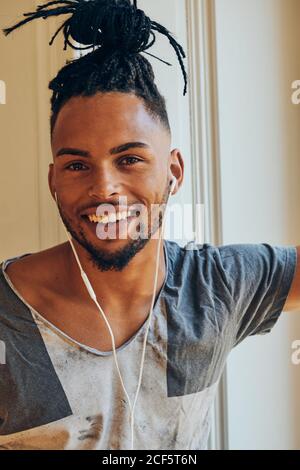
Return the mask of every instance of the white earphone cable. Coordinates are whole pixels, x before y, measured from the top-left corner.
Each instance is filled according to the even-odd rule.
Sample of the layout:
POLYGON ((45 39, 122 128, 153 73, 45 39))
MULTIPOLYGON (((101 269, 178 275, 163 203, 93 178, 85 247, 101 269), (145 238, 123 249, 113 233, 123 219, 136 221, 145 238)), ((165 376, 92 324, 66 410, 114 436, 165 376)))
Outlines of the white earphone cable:
MULTIPOLYGON (((131 450, 133 450, 134 444, 134 412, 137 399, 141 384, 144 362, 146 346, 150 324, 152 316, 157 285, 159 264, 159 255, 164 229, 169 198, 173 191, 177 182, 176 178, 173 178, 171 188, 169 191, 167 202, 163 216, 162 224, 157 249, 154 286, 153 294, 146 332, 144 339, 142 356, 138 384, 133 405, 131 407, 131 401, 124 385, 117 359, 114 336, 112 330, 103 310, 98 302, 95 292, 87 276, 82 267, 78 256, 70 236, 64 224, 63 225, 74 254, 76 260, 79 267, 82 279, 86 286, 90 296, 97 306, 107 326, 111 336, 115 363, 123 389, 128 401, 130 409, 131 421, 131 450)), ((58 206, 57 196, 55 191, 55 198, 58 206)))

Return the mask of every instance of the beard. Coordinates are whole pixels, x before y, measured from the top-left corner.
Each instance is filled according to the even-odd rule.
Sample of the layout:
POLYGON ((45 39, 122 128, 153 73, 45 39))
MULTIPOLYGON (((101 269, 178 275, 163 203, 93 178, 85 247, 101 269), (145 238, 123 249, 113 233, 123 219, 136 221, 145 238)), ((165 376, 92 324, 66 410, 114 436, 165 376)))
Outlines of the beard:
MULTIPOLYGON (((130 239, 125 246, 111 253, 105 250, 99 248, 87 240, 83 230, 80 228, 77 232, 70 221, 58 203, 58 207, 61 217, 66 228, 73 238, 85 249, 88 254, 88 258, 97 269, 103 272, 108 271, 116 271, 121 272, 130 262, 147 244, 156 232, 162 225, 163 219, 163 214, 161 209, 159 209, 159 213, 155 214, 153 222, 149 224, 149 216, 148 219, 148 224, 140 223, 140 230, 139 232, 141 236, 133 240, 130 239)), ((169 186, 168 182, 163 193, 162 201, 158 203, 160 205, 167 203, 169 192, 169 186)))

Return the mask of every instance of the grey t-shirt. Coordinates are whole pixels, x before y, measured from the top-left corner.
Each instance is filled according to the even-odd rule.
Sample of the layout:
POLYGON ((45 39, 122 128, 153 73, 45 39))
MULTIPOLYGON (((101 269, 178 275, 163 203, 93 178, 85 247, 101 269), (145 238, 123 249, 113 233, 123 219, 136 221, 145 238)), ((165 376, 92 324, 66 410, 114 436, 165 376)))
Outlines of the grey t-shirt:
MULTIPOLYGON (((164 241, 164 250, 167 266, 166 279, 156 299, 148 336, 142 383, 135 410, 135 449, 153 450, 206 449, 210 428, 211 410, 219 379, 230 351, 249 335, 269 333, 275 324, 282 310, 294 277, 297 259, 295 247, 272 246, 267 244, 245 244, 221 246, 188 244, 184 249, 174 242, 164 241)), ((130 411, 116 368, 112 352, 102 352, 74 341, 43 318, 43 312, 36 312, 18 293, 5 271, 7 265, 20 257, 6 259, 0 266, 0 340, 5 346, 6 362, 0 365, 0 449, 131 449, 130 411)), ((118 361, 125 387, 133 404, 137 388, 146 321, 131 339, 117 349, 118 361)))

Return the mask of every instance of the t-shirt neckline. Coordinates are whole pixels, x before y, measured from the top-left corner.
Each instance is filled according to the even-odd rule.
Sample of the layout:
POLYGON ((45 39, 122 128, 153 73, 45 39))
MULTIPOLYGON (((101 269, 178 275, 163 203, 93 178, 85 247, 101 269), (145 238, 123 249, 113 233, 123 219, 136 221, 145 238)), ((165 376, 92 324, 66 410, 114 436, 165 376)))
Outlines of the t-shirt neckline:
MULTIPOLYGON (((102 351, 98 349, 90 347, 74 339, 46 319, 27 302, 18 291, 13 284, 5 270, 10 263, 17 260, 32 254, 33 253, 25 253, 25 254, 6 259, 1 264, 1 271, 4 279, 16 296, 31 312, 35 321, 37 319, 47 326, 56 334, 72 343, 86 351, 99 356, 113 356, 113 350, 109 351, 102 351)), ((165 286, 169 276, 169 265, 167 241, 163 239, 163 249, 165 258, 166 270, 165 278, 162 286, 158 294, 154 303, 151 321, 150 323, 148 337, 151 332, 151 324, 154 318, 159 304, 162 299, 165 286)), ((150 312, 145 321, 135 334, 119 347, 115 349, 116 353, 121 351, 131 344, 137 337, 141 335, 146 328, 149 318, 150 312)))

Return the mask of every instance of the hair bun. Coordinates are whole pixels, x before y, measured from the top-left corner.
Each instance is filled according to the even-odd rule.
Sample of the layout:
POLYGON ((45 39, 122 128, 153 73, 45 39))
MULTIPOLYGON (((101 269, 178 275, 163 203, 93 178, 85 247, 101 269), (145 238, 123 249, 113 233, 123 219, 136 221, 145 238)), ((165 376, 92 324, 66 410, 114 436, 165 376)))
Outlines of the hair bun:
POLYGON ((100 46, 111 51, 120 50, 131 52, 140 52, 147 48, 151 32, 151 20, 147 17, 143 11, 138 9, 127 0, 89 0, 79 4, 70 21, 69 26, 69 34, 77 43, 87 46, 100 46))
POLYGON ((183 74, 185 85, 183 95, 187 90, 187 75, 183 61, 186 56, 182 47, 165 27, 149 18, 143 11, 137 8, 137 0, 124 0, 53 0, 37 7, 35 12, 24 13, 25 19, 8 28, 3 29, 4 34, 7 35, 31 21, 40 18, 46 19, 51 16, 70 15, 58 29, 49 42, 51 46, 58 34, 63 30, 64 40, 64 50, 69 46, 81 50, 99 47, 106 52, 113 54, 117 52, 125 53, 137 53, 144 52, 170 66, 171 64, 145 51, 153 45, 156 39, 155 32, 158 32, 167 37, 177 56, 183 74), (82 46, 77 46, 71 42, 70 38, 82 46))

